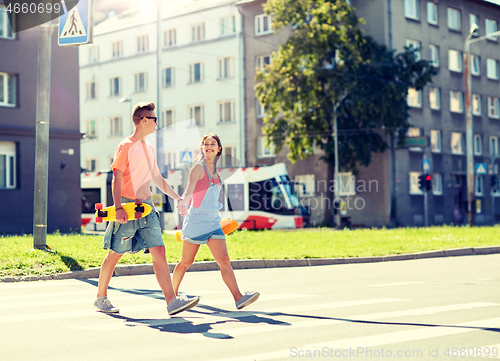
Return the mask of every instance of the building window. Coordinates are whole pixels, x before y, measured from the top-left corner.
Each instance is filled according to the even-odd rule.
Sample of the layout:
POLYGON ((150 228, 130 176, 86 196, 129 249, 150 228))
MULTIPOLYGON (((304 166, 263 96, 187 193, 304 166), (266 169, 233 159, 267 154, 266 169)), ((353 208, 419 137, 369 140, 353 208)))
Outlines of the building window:
POLYGON ((450 111, 452 112, 459 113, 463 113, 463 103, 464 105, 463 98, 463 93, 459 91, 450 91, 450 111))
POLYGON ((119 77, 115 77, 110 79, 110 96, 117 96, 121 95, 121 80, 119 77))
POLYGON ((443 181, 442 174, 438 173, 433 173, 432 176, 432 191, 433 195, 442 195, 443 193, 443 181))
POLYGON ((172 67, 167 68, 163 69, 162 74, 162 84, 163 88, 173 87, 174 85, 174 68, 172 67))
POLYGON ((224 146, 223 152, 222 152, 220 160, 221 167, 226 168, 237 167, 238 163, 236 157, 236 147, 232 146, 224 146))
POLYGON ((489 148, 491 157, 496 157, 500 154, 499 149, 499 144, 498 137, 496 136, 490 136, 489 148))
POLYGON ((483 151, 482 146, 482 135, 479 134, 475 134, 474 137, 474 144, 473 149, 474 155, 478 156, 482 155, 483 151))
POLYGON ((419 107, 419 109, 422 105, 422 92, 421 90, 417 90, 413 88, 409 88, 408 91, 407 102, 409 107, 419 107))
POLYGON ((113 58, 117 58, 123 56, 123 42, 121 41, 117 41, 112 43, 112 56, 113 58))
MULTIPOLYGON (((406 136, 410 138, 420 137, 422 133, 422 129, 414 127, 409 127, 411 128, 408 128, 406 136)), ((409 147, 408 150, 411 151, 416 151, 421 152, 423 149, 420 147, 409 147)))
POLYGON ((488 116, 491 118, 500 118, 500 109, 499 98, 497 97, 488 97, 488 116))
POLYGON ((221 19, 221 36, 230 35, 235 33, 236 31, 236 19, 234 15, 222 18, 221 19))
POLYGON ((172 127, 175 122, 175 110, 173 109, 165 109, 162 114, 162 118, 161 127, 172 127))
POLYGON ((147 89, 147 73, 142 72, 134 75, 135 81, 135 92, 145 92, 147 89))
POLYGON ((314 197, 316 192, 315 187, 315 175, 313 174, 307 174, 303 175, 296 175, 295 178, 295 182, 300 183, 295 185, 299 197, 314 197))
POLYGON ((356 193, 355 180, 355 176, 351 173, 353 172, 339 172, 338 178, 339 182, 338 186, 338 190, 337 194, 340 196, 348 196, 355 195, 356 193))
POLYGON ((85 134, 87 139, 95 139, 97 136, 97 121, 95 120, 88 120, 86 123, 86 134, 85 134))
POLYGON ((88 48, 89 52, 89 57, 88 62, 91 63, 95 63, 99 61, 99 46, 91 46, 88 48))
POLYGON ((431 151, 434 153, 441 153, 442 149, 441 131, 439 130, 431 130, 430 133, 431 147, 431 151))
POLYGON ((448 18, 448 28, 454 30, 461 30, 461 14, 460 10, 454 9, 449 7, 447 12, 448 18))
POLYGON ((89 172, 95 172, 97 168, 97 160, 95 159, 87 159, 86 162, 86 171, 89 172))
POLYGON ((463 133, 456 132, 452 132, 451 135, 451 150, 452 154, 457 154, 461 155, 464 154, 463 137, 463 133))
MULTIPOLYGON (((485 19, 485 24, 486 34, 487 36, 490 34, 498 31, 498 22, 495 20, 489 19, 485 19)), ((497 37, 495 36, 488 38, 496 41, 497 39, 497 37)))
POLYGON ((4 141, 0 141, 0 189, 12 189, 16 188, 16 157, 16 143, 4 141))
POLYGON ((234 77, 234 58, 232 57, 226 57, 218 59, 218 69, 219 67, 218 75, 218 79, 230 78, 234 77))
POLYGON ((270 65, 272 61, 271 59, 272 59, 271 55, 264 55, 256 57, 256 68, 258 68, 260 70, 264 70, 266 65, 270 65))
POLYGON ((429 46, 429 52, 431 65, 435 67, 439 67, 440 62, 439 61, 439 47, 435 45, 431 44, 429 46))
POLYGON ((198 105, 194 106, 190 106, 188 109, 188 113, 190 117, 190 121, 189 126, 193 127, 198 126, 203 126, 204 124, 204 117, 203 112, 204 114, 204 109, 203 105, 198 105))
POLYGON ((434 25, 438 25, 438 5, 435 3, 431 2, 427 2, 427 17, 428 23, 434 25))
POLYGON ((121 136, 122 134, 122 117, 120 116, 114 116, 116 117, 111 117, 109 118, 110 124, 110 136, 121 136))
POLYGON ((472 114, 475 115, 480 115, 482 114, 481 103, 481 96, 478 94, 472 94, 472 114))
POLYGON ((488 58, 487 61, 487 77, 490 79, 498 80, 499 78, 499 69, 498 60, 490 58, 488 58))
POLYGON ((405 0, 404 3, 404 7, 405 17, 412 19, 417 19, 417 21, 420 17, 419 10, 420 1, 418 0, 405 0))
POLYGON ((14 74, 4 73, 0 73, 0 106, 12 107, 16 107, 16 90, 17 76, 14 74))
POLYGON ((199 23, 192 25, 191 30, 191 38, 192 42, 204 40, 205 38, 205 23, 203 22, 204 23, 199 23))
POLYGON ((473 25, 477 25, 479 29, 479 16, 476 14, 471 14, 473 13, 469 14, 469 29, 471 29, 473 25))
POLYGON ((409 193, 412 195, 422 195, 423 191, 418 187, 419 176, 423 173, 419 172, 409 172, 409 193))
POLYGON ((92 100, 97 99, 97 81, 93 80, 95 81, 87 82, 86 85, 86 100, 92 100))
POLYGON ((475 55, 472 55, 471 53, 471 60, 470 58, 471 66, 471 75, 479 76, 480 74, 480 57, 475 55))
POLYGON ((440 89, 435 87, 430 87, 429 97, 430 107, 431 109, 435 110, 439 110, 440 108, 440 89))
POLYGON ((273 33, 272 22, 272 17, 273 16, 269 15, 262 14, 260 15, 255 16, 255 35, 258 36, 273 33))
POLYGON ((448 58, 449 62, 448 67, 450 71, 458 72, 462 72, 462 53, 459 51, 449 49, 448 52, 449 57, 448 58))
POLYGON ((258 158, 263 158, 274 157, 275 155, 275 145, 271 142, 268 147, 266 144, 266 138, 264 137, 259 137, 257 140, 257 154, 258 158))
POLYGON ((148 51, 149 47, 148 35, 144 35, 142 36, 138 36, 137 39, 137 52, 139 53, 148 51))
POLYGON ((419 41, 415 40, 407 39, 406 42, 406 47, 410 49, 411 50, 415 50, 414 55, 415 53, 415 58, 417 61, 421 60, 421 44, 419 41))
POLYGON ((266 115, 264 104, 263 106, 257 98, 256 99, 256 117, 259 118, 264 118, 266 115))
POLYGON ((225 101, 227 102, 222 102, 218 103, 218 122, 220 123, 235 122, 236 119, 235 114, 235 102, 233 101, 225 101))
MULTIPOLYGON (((13 39, 15 38, 15 34, 12 30, 14 26, 11 26, 7 12, 4 5, 0 5, 0 38, 7 39, 13 39)), ((14 20, 15 16, 12 16, 13 21, 14 20)))
POLYGON ((170 47, 176 45, 176 30, 175 28, 173 29, 165 30, 164 33, 164 47, 170 47))
POLYGON ((190 78, 189 82, 190 84, 194 83, 198 83, 203 81, 203 64, 201 63, 195 63, 189 65, 190 78))
POLYGON ((483 196, 484 194, 484 176, 482 175, 476 175, 475 178, 474 186, 475 190, 475 195, 478 196, 483 196))

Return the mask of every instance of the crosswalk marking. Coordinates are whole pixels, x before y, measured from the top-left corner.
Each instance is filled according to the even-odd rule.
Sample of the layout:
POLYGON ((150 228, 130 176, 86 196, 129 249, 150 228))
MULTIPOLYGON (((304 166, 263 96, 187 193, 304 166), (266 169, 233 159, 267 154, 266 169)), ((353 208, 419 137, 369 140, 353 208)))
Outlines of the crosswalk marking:
POLYGON ((75 279, 71 279, 67 280, 52 280, 32 282, 18 282, 0 283, 0 290, 21 289, 25 288, 30 290, 34 288, 42 288, 54 286, 60 287, 63 283, 67 286, 81 286, 82 282, 75 279))
POLYGON ((403 282, 395 283, 379 284, 369 285, 372 287, 385 287, 400 286, 409 285, 420 284, 424 284, 425 282, 416 281, 412 281, 410 282, 403 282))
MULTIPOLYGON (((374 321, 389 318, 420 315, 432 315, 438 313, 484 307, 498 306, 498 304, 490 303, 468 303, 464 304, 460 304, 444 306, 440 306, 389 312, 349 316, 334 319, 328 318, 316 319, 305 321, 293 322, 287 322, 287 327, 300 328, 306 328, 326 326, 330 326, 359 320, 366 321, 374 321)), ((225 332, 233 337, 237 336, 267 332, 283 329, 283 324, 268 324, 249 327, 248 325, 235 328, 235 327, 225 330, 217 329, 218 332, 225 332)), ((195 340, 202 340, 209 341, 214 339, 205 337, 203 334, 197 333, 178 335, 180 337, 195 340)), ((256 312, 257 315, 270 315, 273 313, 268 311, 266 312, 256 312)))
MULTIPOLYGON (((489 319, 469 322, 453 325, 432 328, 426 327, 415 330, 397 332, 354 338, 314 344, 309 345, 295 349, 296 355, 299 351, 331 349, 342 349, 371 347, 409 341, 414 341, 424 339, 479 331, 483 328, 493 327, 497 327, 500 322, 500 318, 489 319)), ((215 360, 213 361, 238 361, 257 360, 261 361, 292 357, 291 349, 287 349, 270 352, 215 360)))

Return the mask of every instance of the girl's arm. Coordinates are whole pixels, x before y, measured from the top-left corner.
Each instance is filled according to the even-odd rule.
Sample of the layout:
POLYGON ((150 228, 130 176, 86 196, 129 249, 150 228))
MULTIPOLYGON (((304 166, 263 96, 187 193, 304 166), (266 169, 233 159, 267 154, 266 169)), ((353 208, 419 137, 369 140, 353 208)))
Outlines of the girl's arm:
POLYGON ((196 165, 190 172, 189 174, 187 187, 183 195, 183 198, 187 206, 189 204, 192 199, 192 195, 194 191, 196 184, 199 180, 203 178, 204 174, 203 166, 201 165, 196 165))

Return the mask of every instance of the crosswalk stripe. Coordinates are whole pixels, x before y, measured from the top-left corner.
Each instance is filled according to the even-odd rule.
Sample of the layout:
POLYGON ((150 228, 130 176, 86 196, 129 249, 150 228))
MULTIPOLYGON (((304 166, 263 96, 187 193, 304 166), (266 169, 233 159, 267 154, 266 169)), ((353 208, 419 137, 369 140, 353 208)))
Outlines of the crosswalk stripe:
MULTIPOLYGON (((468 303, 461 304, 413 309, 381 313, 359 315, 353 316, 345 316, 341 318, 331 319, 315 319, 306 321, 294 322, 288 322, 287 326, 295 328, 305 328, 326 326, 330 326, 358 320, 367 321, 374 321, 389 318, 420 315, 430 315, 438 313, 485 307, 498 306, 498 304, 490 303, 468 303)), ((277 324, 271 324, 267 325, 249 326, 235 328, 233 327, 227 330, 216 329, 219 332, 225 332, 233 336, 237 336, 282 330, 284 330, 283 325, 277 324)), ((193 334, 177 335, 180 337, 195 340, 203 340, 208 341, 213 339, 203 336, 203 334, 195 333, 193 334)), ((260 316, 269 315, 270 312, 255 313, 260 316)))
POLYGON ((424 284, 425 282, 416 281, 413 281, 409 282, 403 282, 395 283, 379 284, 375 284, 369 286, 371 287, 385 287, 400 286, 409 285, 420 284, 424 284))
POLYGON ((478 331, 483 328, 496 327, 500 322, 500 318, 489 319, 469 322, 459 324, 432 328, 427 327, 416 330, 405 331, 389 333, 378 335, 339 340, 329 342, 313 344, 294 349, 292 354, 292 349, 281 350, 264 353, 214 360, 215 361, 238 361, 257 360, 261 361, 292 357, 300 352, 329 349, 353 349, 378 346, 397 343, 451 335, 478 331))

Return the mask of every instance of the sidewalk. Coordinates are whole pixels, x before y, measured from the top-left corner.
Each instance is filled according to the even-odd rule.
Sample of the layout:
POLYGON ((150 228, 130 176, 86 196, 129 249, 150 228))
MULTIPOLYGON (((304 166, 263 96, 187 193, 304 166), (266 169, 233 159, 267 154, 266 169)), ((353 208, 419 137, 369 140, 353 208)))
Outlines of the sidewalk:
MULTIPOLYGON (((500 253, 500 246, 485 246, 487 247, 465 248, 455 249, 408 254, 373 257, 345 258, 334 258, 324 259, 320 258, 302 259, 251 260, 239 260, 231 261, 233 269, 251 269, 285 267, 296 267, 328 265, 383 262, 445 257, 497 254, 500 253)), ((41 276, 0 277, 0 283, 5 282, 74 279, 99 278, 100 267, 85 270, 69 272, 51 275, 41 276)), ((133 275, 154 274, 153 264, 140 264, 138 265, 118 265, 115 269, 114 276, 126 276, 133 275)), ((215 261, 205 261, 203 262, 195 262, 187 271, 211 271, 220 269, 215 261)), ((176 264, 169 264, 170 272, 172 272, 176 264)))

